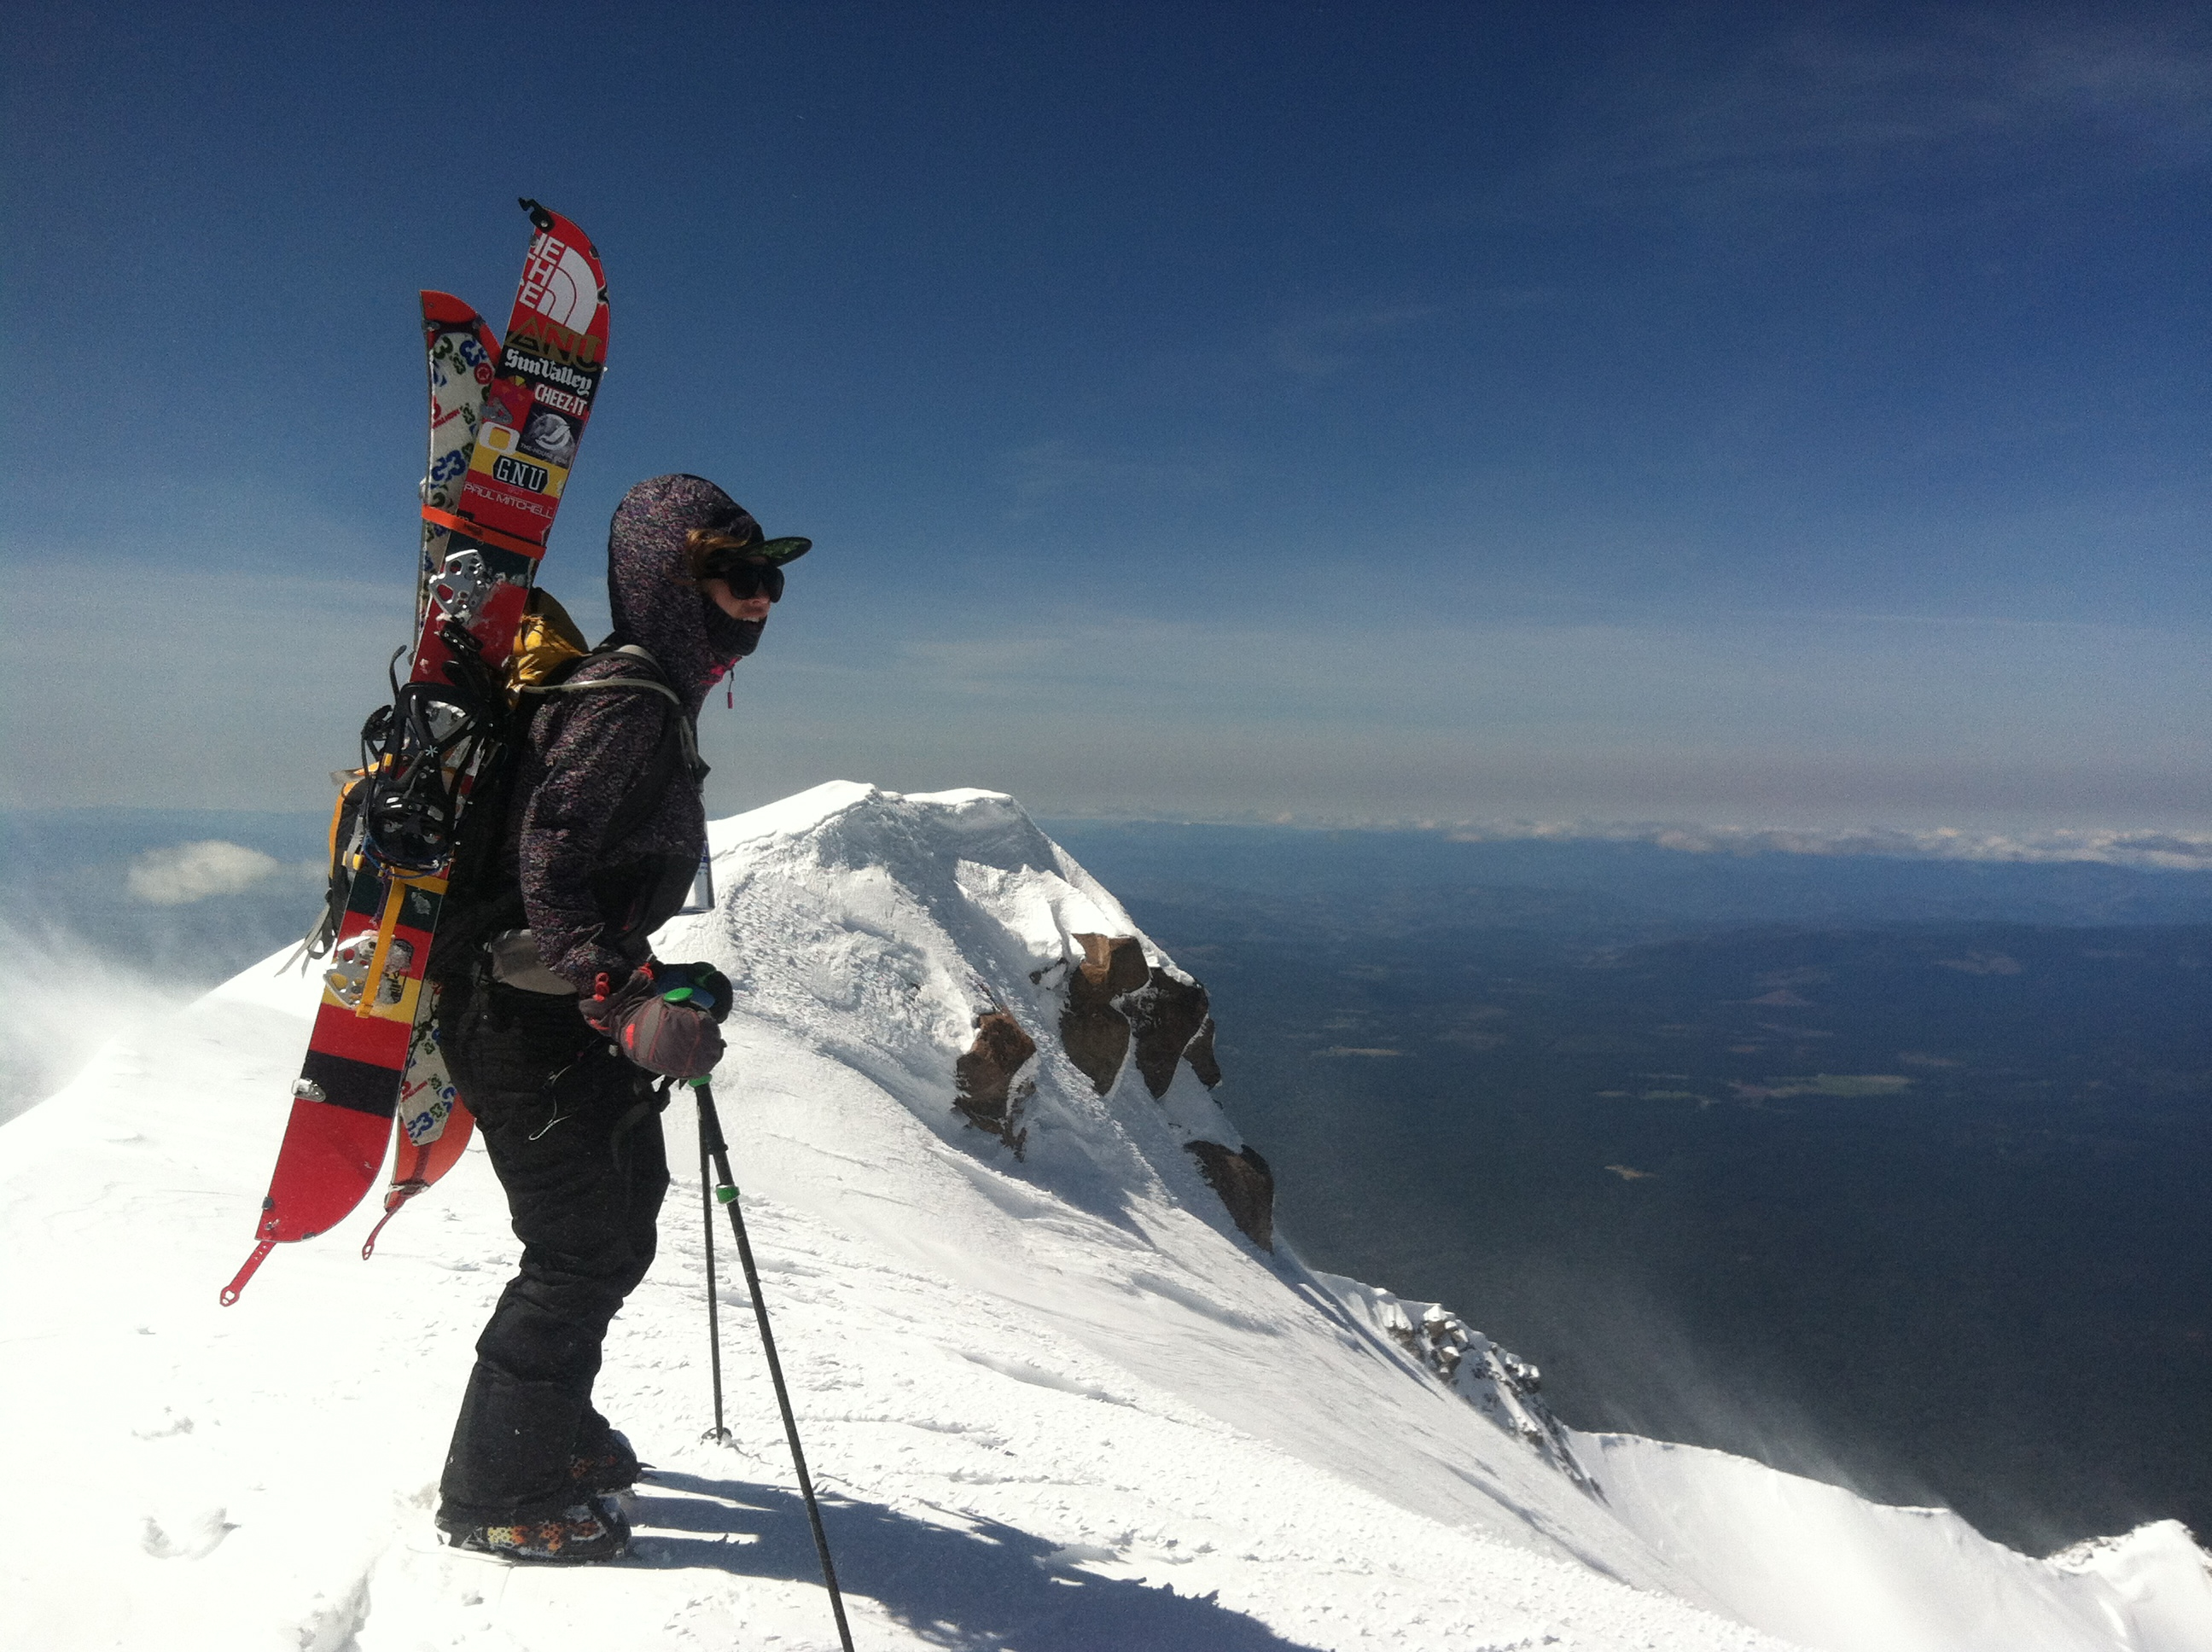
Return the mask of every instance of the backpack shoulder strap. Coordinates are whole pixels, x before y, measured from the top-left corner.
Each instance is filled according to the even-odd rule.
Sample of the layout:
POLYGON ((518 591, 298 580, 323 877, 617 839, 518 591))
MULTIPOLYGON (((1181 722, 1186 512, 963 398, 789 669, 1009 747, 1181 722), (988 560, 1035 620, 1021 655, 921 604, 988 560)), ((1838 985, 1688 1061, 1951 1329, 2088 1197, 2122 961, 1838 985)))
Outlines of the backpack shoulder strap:
POLYGON ((637 829, 657 808, 668 786, 681 772, 696 790, 709 770, 698 756, 696 730, 681 696, 669 685, 658 659, 644 647, 634 643, 593 650, 577 662, 578 666, 595 659, 635 660, 645 667, 647 674, 609 676, 580 682, 573 680, 573 669, 562 680, 524 687, 518 692, 526 695, 625 689, 647 690, 661 695, 673 709, 673 715, 665 714, 664 736, 656 751, 649 781, 634 787, 607 823, 605 842, 618 842, 637 829))
POLYGON ((624 644, 613 648, 595 649, 577 662, 578 666, 594 659, 631 659, 644 664, 650 676, 615 676, 576 682, 571 675, 561 681, 524 686, 517 690, 522 695, 534 695, 601 690, 641 689, 659 694, 677 709, 677 735, 684 767, 696 782, 703 780, 706 769, 698 758, 696 732, 680 695, 667 683, 657 658, 640 644, 624 644))
POLYGON ((569 677, 561 681, 525 685, 518 689, 519 695, 535 695, 615 689, 641 689, 657 693, 681 709, 683 700, 663 678, 657 659, 640 645, 626 644, 611 650, 594 650, 577 661, 579 665, 596 659, 633 659, 643 662, 653 674, 647 676, 613 676, 578 682, 569 677))

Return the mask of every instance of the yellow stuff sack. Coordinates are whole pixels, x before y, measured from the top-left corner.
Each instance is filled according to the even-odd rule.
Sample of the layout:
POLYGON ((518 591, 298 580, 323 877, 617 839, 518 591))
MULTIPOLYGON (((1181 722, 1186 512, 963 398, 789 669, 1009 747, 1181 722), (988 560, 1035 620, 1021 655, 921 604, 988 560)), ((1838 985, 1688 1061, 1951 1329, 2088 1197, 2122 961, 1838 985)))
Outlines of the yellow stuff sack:
POLYGON ((513 652, 502 670, 501 681, 511 707, 519 705, 525 690, 544 686, 562 676, 591 650, 588 644, 562 604, 543 587, 533 587, 528 593, 523 616, 518 625, 513 652))

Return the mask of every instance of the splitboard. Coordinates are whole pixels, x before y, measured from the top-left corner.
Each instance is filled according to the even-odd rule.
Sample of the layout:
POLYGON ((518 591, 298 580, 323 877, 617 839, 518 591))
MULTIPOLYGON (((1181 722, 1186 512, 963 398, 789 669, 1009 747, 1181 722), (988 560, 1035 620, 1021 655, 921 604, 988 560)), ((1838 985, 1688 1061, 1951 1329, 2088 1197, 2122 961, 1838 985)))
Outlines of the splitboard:
MULTIPOLYGON (((420 295, 428 392, 428 450, 421 491, 422 503, 442 517, 452 514, 463 496, 488 388, 495 378, 501 343, 475 310, 452 295, 425 289, 420 295)), ((392 1167, 383 1204, 384 1215, 364 1241, 361 1255, 368 1260, 385 1226, 408 1202, 439 1180, 459 1159, 472 1133, 473 1118, 446 1068, 440 1042, 439 986, 427 980, 420 995, 396 1108, 392 1167)), ((419 635, 428 615, 433 586, 443 570, 451 530, 425 513, 415 610, 415 633, 419 635)))
POLYGON ((315 1237, 351 1212, 374 1181, 394 1123, 426 991, 424 975, 470 774, 487 750, 499 668, 507 656, 602 376, 609 333, 604 271, 595 248, 571 221, 526 199, 535 231, 504 338, 483 390, 477 428, 451 507, 423 499, 423 524, 445 534, 438 569, 418 581, 423 596, 410 678, 364 729, 363 793, 349 861, 355 869, 337 928, 325 987, 251 1255, 220 1295, 229 1306, 276 1244, 315 1237))

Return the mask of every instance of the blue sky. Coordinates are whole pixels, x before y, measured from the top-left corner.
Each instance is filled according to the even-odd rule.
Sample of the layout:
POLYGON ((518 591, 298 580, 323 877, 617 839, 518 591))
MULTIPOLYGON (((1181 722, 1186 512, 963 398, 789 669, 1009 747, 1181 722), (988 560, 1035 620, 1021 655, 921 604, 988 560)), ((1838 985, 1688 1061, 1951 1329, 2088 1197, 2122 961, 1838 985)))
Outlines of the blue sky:
POLYGON ((542 197, 592 232, 611 271, 612 363, 543 578, 591 610, 606 516, 630 482, 678 468, 720 479, 775 532, 817 539, 738 695, 703 731, 721 808, 840 775, 907 789, 1000 786, 1046 813, 1682 818, 1758 824, 2209 827, 2207 486, 2212 30, 2191 9, 1265 6, 795 6, 112 9, 20 23, 4 76, 8 464, 0 477, 1 804, 313 806, 405 634, 423 412, 413 291, 441 285, 503 315, 527 233, 514 197, 542 197))

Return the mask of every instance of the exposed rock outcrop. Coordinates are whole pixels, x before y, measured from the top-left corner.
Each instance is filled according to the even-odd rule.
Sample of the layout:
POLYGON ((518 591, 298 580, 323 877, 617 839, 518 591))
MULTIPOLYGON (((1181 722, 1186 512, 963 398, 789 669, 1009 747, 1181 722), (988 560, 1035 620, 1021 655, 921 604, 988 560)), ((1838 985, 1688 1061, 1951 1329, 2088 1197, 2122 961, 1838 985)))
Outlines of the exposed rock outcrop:
MULTIPOLYGON (((1209 1090, 1220 1084, 1208 994, 1198 981, 1149 962, 1138 937, 1079 933, 1072 936, 1083 955, 1066 974, 1060 1034, 1067 1056, 1102 1096, 1111 1090, 1133 1053, 1139 1075, 1155 1102, 1168 1097, 1179 1063, 1188 1060, 1196 1078, 1209 1090)), ((1238 1228, 1261 1247, 1272 1250, 1273 1177, 1265 1160, 1254 1150, 1200 1139, 1185 1143, 1238 1228)))
POLYGON ((1273 1192, 1272 1172, 1263 1157, 1249 1145, 1236 1151, 1212 1141, 1199 1140, 1187 1144, 1188 1150, 1198 1159, 1203 1175, 1222 1200, 1236 1225, 1263 1249, 1272 1250, 1272 1208, 1273 1192))
POLYGON ((1019 1153, 1027 1134, 1017 1128, 1023 1103, 1034 1090, 1034 1084, 1024 1072, 1036 1053, 1036 1045, 1009 1011, 995 1009, 975 1017, 976 1037, 969 1048, 956 1062, 956 1106, 972 1123, 1006 1139, 1019 1153))
POLYGON ((1138 938, 1084 933, 1072 938, 1084 948, 1084 958, 1066 977, 1066 1002, 1060 1021, 1061 1040, 1068 1055, 1103 1095, 1111 1089, 1133 1046, 1139 1071, 1154 1100, 1163 1098, 1171 1085, 1177 1061, 1188 1058, 1199 1079, 1211 1090, 1222 1079, 1214 1055, 1208 997, 1202 985, 1148 963, 1138 938))
POLYGON ((1356 1315, 1388 1336, 1449 1388, 1506 1432, 1520 1439, 1585 1491, 1601 1497, 1601 1490, 1575 1455, 1568 1432, 1540 1396, 1540 1377, 1538 1369, 1500 1345, 1437 1303, 1405 1301, 1390 1291, 1339 1275, 1317 1272, 1316 1277, 1356 1315))
POLYGON ((1066 1003, 1060 1021, 1060 1036, 1067 1055, 1102 1095, 1112 1089, 1133 1041, 1130 1020, 1115 1001, 1146 985, 1151 973, 1139 940, 1133 936, 1110 937, 1085 933, 1072 938, 1084 949, 1084 957, 1066 979, 1066 1003))
POLYGON ((1195 1074, 1210 1090, 1222 1083, 1222 1075, 1214 1050, 1215 1025, 1209 1013, 1183 1050, 1183 1056, 1191 1065, 1195 1074))
MULTIPOLYGON (((1207 993, 1199 982, 1177 979, 1157 966, 1151 969, 1146 984, 1121 999, 1117 1005, 1133 1031, 1135 1062, 1150 1093, 1157 1100, 1164 1096, 1171 1084, 1176 1066, 1202 1029, 1211 1029, 1207 993)), ((1214 1072, 1212 1079, 1194 1061, 1194 1068, 1209 1088, 1218 1082, 1218 1069, 1212 1066, 1210 1031, 1206 1042, 1206 1064, 1214 1072)))

